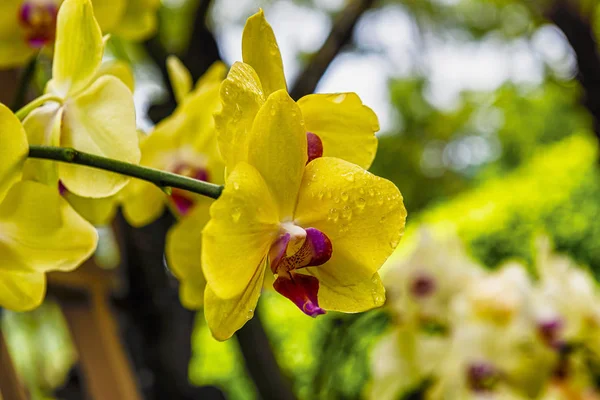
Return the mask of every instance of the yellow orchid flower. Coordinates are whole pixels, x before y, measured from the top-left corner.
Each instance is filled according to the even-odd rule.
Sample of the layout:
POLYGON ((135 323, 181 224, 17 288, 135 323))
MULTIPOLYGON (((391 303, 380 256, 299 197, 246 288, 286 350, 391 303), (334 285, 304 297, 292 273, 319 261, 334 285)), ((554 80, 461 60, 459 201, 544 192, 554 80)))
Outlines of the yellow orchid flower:
POLYGON ((403 233, 406 213, 400 192, 391 182, 373 175, 358 166, 338 158, 320 157, 308 162, 306 129, 300 108, 283 89, 271 94, 257 112, 247 138, 244 154, 240 154, 238 163, 228 175, 223 193, 210 209, 211 218, 203 232, 202 251, 202 268, 207 281, 205 296, 205 315, 214 336, 221 341, 227 339, 253 315, 267 269, 276 276, 273 286, 280 293, 291 300, 306 314, 316 316, 327 310, 358 312, 382 305, 385 299, 385 292, 377 271, 396 247, 403 233))
MULTIPOLYGON (((239 160, 239 154, 244 151, 238 148, 244 141, 258 112, 270 94, 278 90, 286 90, 286 86, 281 56, 273 31, 261 10, 248 19, 243 32, 242 44, 243 62, 235 62, 222 86, 221 93, 223 110, 215 116, 219 145, 228 170, 232 170, 239 160)), ((305 96, 298 101, 299 108, 306 125, 310 159, 320 156, 341 158, 368 169, 374 159, 377 147, 377 139, 374 134, 379 128, 377 116, 371 109, 363 105, 359 97, 354 93, 339 93, 335 94, 313 94, 305 96)))
MULTIPOLYGON (((94 17, 90 0, 66 0, 59 9, 52 78, 45 91, 55 102, 48 102, 30 113, 23 122, 31 144, 72 147, 78 150, 131 163, 138 163, 141 157, 136 127, 135 112, 131 91, 121 80, 112 74, 99 74, 104 47, 101 31, 94 17)), ((79 196, 96 198, 112 196, 128 183, 128 178, 117 174, 63 163, 59 164, 31 159, 27 168, 28 176, 57 187, 59 180, 71 192, 79 196)))
MULTIPOLYGON (((55 37, 57 14, 63 0, 1 0, 0 5, 0 68, 8 68, 22 65, 44 46, 53 44, 55 37)), ((143 40, 153 33, 156 27, 156 13, 160 4, 160 0, 93 0, 94 12, 97 20, 103 32, 113 34, 129 40, 143 40)))
MULTIPOLYGON (((215 183, 222 183, 224 166, 218 153, 212 115, 219 108, 219 86, 225 74, 225 65, 219 62, 214 64, 198 82, 195 88, 191 90, 191 84, 186 86, 182 73, 187 72, 181 63, 175 58, 170 58, 168 64, 169 72, 180 101, 174 114, 160 122, 152 133, 141 141, 141 150, 142 154, 141 165, 175 173, 215 183)), ((133 179, 125 190, 123 204, 124 215, 130 224, 137 227, 143 226, 153 221, 161 215, 165 206, 170 206, 177 216, 185 215, 197 201, 209 199, 174 188, 171 196, 167 196, 160 188, 149 182, 133 179)))
POLYGON ((20 181, 21 171, 28 149, 26 134, 18 119, 5 106, 0 104, 0 148, 4 149, 0 163, 0 307, 21 311, 29 310, 40 305, 44 297, 46 281, 45 273, 51 271, 68 271, 74 269, 92 254, 97 244, 97 231, 75 212, 60 196, 56 189, 42 184, 30 181, 20 181))
MULTIPOLYGON (((77 212, 90 223, 97 227, 109 225, 115 217, 123 190, 112 196, 100 198, 90 198, 78 196, 68 191, 62 183, 59 183, 59 190, 62 195, 77 212)), ((118 77, 133 93, 134 87, 134 77, 132 69, 128 63, 118 60, 112 60, 102 63, 97 74, 97 78, 106 75, 118 77)))
MULTIPOLYGON (((179 105, 173 114, 158 125, 153 133, 142 141, 142 165, 172 172, 215 183, 223 183, 224 165, 218 152, 214 127, 213 113, 219 109, 219 86, 225 75, 225 64, 215 63, 200 79, 193 90, 190 73, 177 58, 171 57, 168 61, 168 70, 179 105)), ((189 308, 198 308, 202 305, 204 292, 204 280, 201 269, 198 264, 200 258, 202 230, 209 218, 208 209, 213 200, 174 188, 170 197, 152 183, 133 179, 124 191, 123 209, 126 219, 134 226, 143 226, 157 218, 163 213, 165 206, 169 206, 180 219, 169 231, 166 244, 166 253, 169 267, 180 280, 180 297, 183 305, 189 308)))

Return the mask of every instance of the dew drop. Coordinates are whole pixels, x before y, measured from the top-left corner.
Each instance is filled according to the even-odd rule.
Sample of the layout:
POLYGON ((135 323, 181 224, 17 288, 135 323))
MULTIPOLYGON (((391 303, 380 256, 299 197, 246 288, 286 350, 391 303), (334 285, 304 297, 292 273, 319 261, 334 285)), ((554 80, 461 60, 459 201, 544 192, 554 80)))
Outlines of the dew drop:
POLYGON ((254 315, 254 311, 253 309, 249 309, 246 316, 247 320, 248 320, 252 319, 254 315))
POLYGON ((390 247, 394 249, 398 246, 399 241, 398 238, 392 238, 389 243, 390 247))
POLYGON ((380 292, 373 288, 371 292, 373 300, 374 303, 379 305, 385 302, 385 298, 380 292))
POLYGON ((352 216, 352 210, 349 206, 345 206, 342 210, 341 215, 341 217, 345 219, 350 220, 352 216))
POLYGON ((368 188, 368 192, 369 196, 373 197, 375 194, 375 193, 374 189, 370 188, 369 190, 368 188))
POLYGON ((231 213, 232 220, 237 223, 240 219, 242 213, 240 208, 238 207, 234 207, 231 213))
POLYGON ((354 173, 349 173, 343 176, 345 177, 347 181, 352 182, 354 181, 355 177, 354 178, 354 173))
POLYGON ((347 192, 343 191, 340 195, 342 200, 345 201, 347 201, 349 196, 347 192))
POLYGON ((325 194, 323 191, 319 191, 318 194, 318 199, 321 200, 322 200, 325 194))
POLYGON ((363 195, 365 194, 365 190, 361 187, 360 189, 359 187, 359 194, 363 195))
POLYGON ((334 197, 336 198, 333 198, 334 203, 338 204, 339 202, 340 204, 340 198, 338 197, 334 197))
POLYGON ((365 208, 366 204, 366 200, 364 198, 360 197, 356 200, 356 206, 357 206, 359 210, 363 210, 365 208))
POLYGON ((337 209, 335 208, 333 208, 329 210, 328 220, 334 222, 334 223, 338 221, 339 217, 339 213, 337 209))
POLYGON ((239 190, 239 183, 237 182, 233 182, 233 185, 232 185, 235 191, 236 189, 236 191, 239 190))
POLYGON ((334 98, 333 101, 335 103, 339 104, 343 102, 346 99, 347 95, 345 94, 340 94, 334 98))

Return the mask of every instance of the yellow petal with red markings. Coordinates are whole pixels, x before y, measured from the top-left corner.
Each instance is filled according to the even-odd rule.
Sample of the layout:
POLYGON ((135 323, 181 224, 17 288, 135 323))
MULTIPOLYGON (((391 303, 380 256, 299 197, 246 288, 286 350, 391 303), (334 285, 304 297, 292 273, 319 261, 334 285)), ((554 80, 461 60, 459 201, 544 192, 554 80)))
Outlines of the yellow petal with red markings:
POLYGON ((378 141, 375 134, 379 129, 378 117, 369 107, 365 106, 356 93, 339 93, 337 94, 314 94, 303 97, 298 102, 304 118, 307 131, 314 133, 321 139, 323 146, 323 156, 340 158, 358 165, 366 169, 370 167, 376 154, 378 141))
POLYGON ((316 268, 324 274, 328 274, 342 284, 352 284, 364 282, 376 273, 397 246, 404 231, 406 212, 400 192, 392 182, 376 176, 353 164, 337 158, 323 157, 315 160, 307 165, 294 219, 296 224, 306 228, 313 227, 326 234, 332 243, 333 251, 331 259, 323 265, 316 268))

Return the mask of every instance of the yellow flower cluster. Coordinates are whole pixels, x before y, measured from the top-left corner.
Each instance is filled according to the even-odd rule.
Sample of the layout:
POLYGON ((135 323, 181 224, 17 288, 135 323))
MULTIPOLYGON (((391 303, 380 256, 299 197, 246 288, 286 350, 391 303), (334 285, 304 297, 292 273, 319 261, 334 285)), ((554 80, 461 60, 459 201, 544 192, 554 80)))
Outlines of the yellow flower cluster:
MULTIPOLYGON (((248 19, 242 38, 243 62, 235 63, 227 74, 225 65, 216 62, 193 87, 190 74, 177 58, 169 58, 167 66, 178 105, 174 113, 157 125, 152 134, 140 136, 136 129, 131 72, 121 64, 103 63, 103 4, 125 12, 109 14, 114 23, 132 7, 142 7, 143 1, 64 0, 60 2, 34 0, 13 3, 21 7, 22 17, 37 23, 26 34, 46 34, 54 43, 52 76, 43 95, 16 114, 24 118, 22 124, 7 108, 1 107, 0 147, 11 156, 0 159, 0 259, 3 263, 0 280, 0 306, 22 310, 39 305, 43 296, 44 271, 77 267, 93 251, 97 238, 91 223, 108 224, 118 203, 132 226, 144 226, 160 216, 167 206, 179 219, 167 235, 166 256, 170 268, 180 280, 181 303, 190 308, 204 307, 207 320, 215 338, 226 340, 251 317, 263 286, 272 286, 310 317, 329 311, 358 312, 382 305, 386 294, 377 271, 400 242, 406 217, 401 193, 392 183, 367 172, 377 149, 378 117, 353 93, 307 95, 296 103, 287 92, 281 57, 272 29, 261 11, 248 19), (66 147, 92 155, 201 180, 225 186, 216 202, 180 189, 160 189, 157 182, 133 180, 113 172, 43 159, 26 159, 28 145, 66 147), (57 27, 51 34, 42 29, 55 17, 57 27), (31 283, 20 276, 31 273, 31 283)), ((111 30, 124 32, 128 24, 121 19, 111 30)))
POLYGON ((457 237, 422 229, 416 248, 390 269, 384 280, 389 294, 389 310, 393 319, 392 328, 375 347, 372 354, 372 381, 370 399, 395 399, 417 391, 426 399, 537 399, 546 400, 572 398, 599 399, 600 395, 595 389, 594 378, 600 363, 600 291, 591 274, 566 257, 553 254, 546 239, 538 240, 538 252, 533 270, 515 262, 508 263, 495 271, 487 271, 469 259, 457 237))
MULTIPOLYGON (((0 4, 0 68, 12 67, 24 64, 38 51, 52 45, 58 35, 56 26, 58 9, 65 0, 2 0, 0 4)), ((132 40, 142 40, 149 36, 156 28, 156 12, 161 0, 93 0, 94 14, 103 32, 111 34, 132 40)))

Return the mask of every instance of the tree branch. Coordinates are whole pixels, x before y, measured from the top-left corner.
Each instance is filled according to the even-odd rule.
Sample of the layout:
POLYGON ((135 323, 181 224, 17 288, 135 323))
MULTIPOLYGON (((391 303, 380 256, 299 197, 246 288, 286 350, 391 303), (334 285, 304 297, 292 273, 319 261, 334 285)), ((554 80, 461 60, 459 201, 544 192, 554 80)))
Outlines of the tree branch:
POLYGON ((362 14, 373 6, 375 0, 351 0, 345 8, 335 19, 330 33, 322 47, 315 53, 308 64, 301 73, 297 79, 290 92, 291 97, 296 100, 306 95, 314 92, 319 81, 331 63, 339 53, 350 41, 355 27, 362 14))
POLYGON ((577 9, 577 2, 573 2, 569 0, 558 0, 553 4, 544 12, 545 16, 555 24, 565 35, 576 55, 578 67, 577 79, 584 91, 583 105, 588 109, 592 116, 594 121, 594 132, 600 140, 600 58, 596 41, 590 20, 583 16, 577 9))
POLYGON ((281 371, 273 353, 271 346, 263 326, 261 322, 259 313, 257 308, 253 318, 246 323, 236 334, 245 363, 248 372, 256 386, 259 393, 259 397, 263 400, 294 400, 295 398, 288 381, 281 371))

